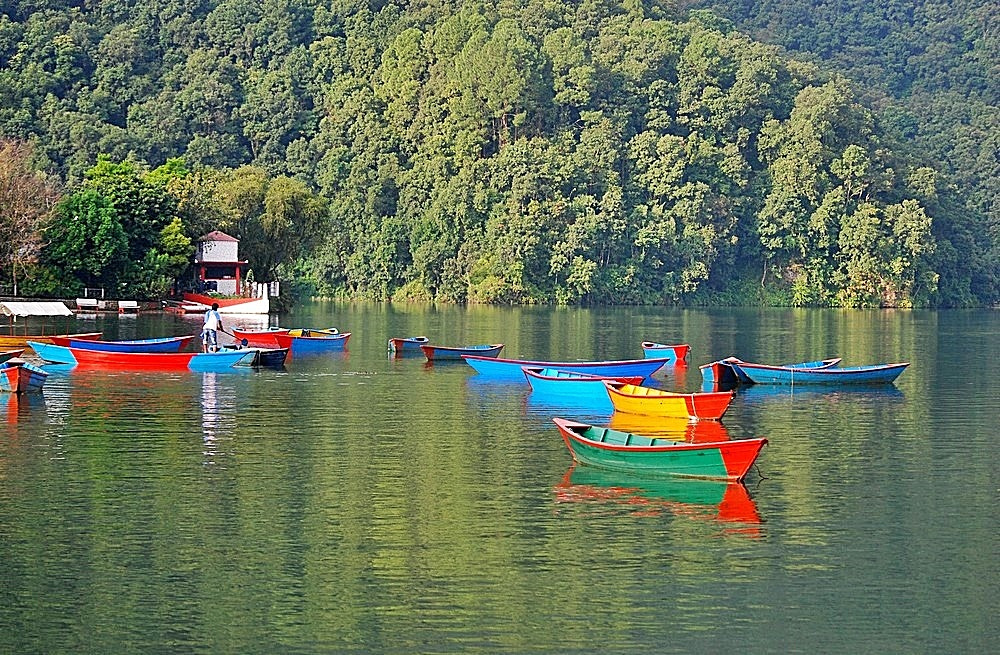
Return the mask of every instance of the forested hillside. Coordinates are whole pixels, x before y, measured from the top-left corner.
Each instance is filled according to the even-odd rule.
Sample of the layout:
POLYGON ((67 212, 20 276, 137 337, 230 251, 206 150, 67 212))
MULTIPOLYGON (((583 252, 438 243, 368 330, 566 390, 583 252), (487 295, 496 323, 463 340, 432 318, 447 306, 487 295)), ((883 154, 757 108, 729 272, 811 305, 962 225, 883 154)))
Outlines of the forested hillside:
MULTIPOLYGON (((767 16, 755 3, 732 3, 732 18, 656 0, 512 0, 393 2, 386 0, 27 0, 0 14, 0 134, 25 161, 10 180, 48 171, 33 212, 14 214, 0 179, 0 229, 32 247, 0 246, 0 283, 18 275, 26 289, 49 294, 96 282, 155 296, 182 269, 192 239, 215 226, 243 239, 259 280, 280 276, 327 295, 479 302, 643 303, 725 302, 852 306, 974 305, 997 302, 1000 285, 996 184, 996 77, 988 45, 957 53, 926 44, 925 68, 949 72, 927 76, 871 59, 848 71, 849 52, 831 47, 810 63, 735 30, 734 22, 767 41, 767 16), (984 72, 980 79, 941 61, 954 55, 971 60, 965 68, 984 72), (918 79, 928 106, 909 106, 890 94, 915 96, 918 79), (79 257, 78 249, 107 253, 101 261, 79 257), (86 223, 86 239, 64 226, 86 223)), ((786 19, 787 5, 772 5, 776 33, 831 13, 786 19)), ((880 49, 884 30, 872 28, 865 47, 880 49)), ((971 30, 973 16, 948 16, 971 30)))

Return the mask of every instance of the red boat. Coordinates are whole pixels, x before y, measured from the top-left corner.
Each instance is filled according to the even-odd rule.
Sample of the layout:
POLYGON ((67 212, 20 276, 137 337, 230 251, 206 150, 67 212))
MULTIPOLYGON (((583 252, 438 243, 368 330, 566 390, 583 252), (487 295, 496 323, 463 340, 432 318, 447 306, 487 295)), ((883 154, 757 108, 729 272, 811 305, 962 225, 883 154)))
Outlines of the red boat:
POLYGON ((267 348, 275 348, 280 347, 276 336, 283 336, 289 334, 289 328, 273 327, 256 329, 232 328, 233 337, 238 341, 246 340, 247 345, 256 347, 267 348))
POLYGON ((164 371, 185 371, 189 370, 204 371, 223 370, 231 367, 243 360, 252 359, 256 353, 251 350, 225 350, 213 353, 188 352, 174 353, 134 353, 91 350, 68 347, 80 368, 96 368, 115 371, 129 370, 164 371))

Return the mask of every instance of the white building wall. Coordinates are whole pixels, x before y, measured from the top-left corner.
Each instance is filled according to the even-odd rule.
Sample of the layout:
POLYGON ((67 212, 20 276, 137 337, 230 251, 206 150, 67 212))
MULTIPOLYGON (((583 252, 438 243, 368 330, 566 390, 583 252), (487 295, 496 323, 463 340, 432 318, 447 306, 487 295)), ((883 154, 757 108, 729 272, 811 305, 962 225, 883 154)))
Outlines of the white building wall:
POLYGON ((198 261, 205 262, 234 262, 238 261, 238 242, 207 241, 199 243, 198 257, 198 261))

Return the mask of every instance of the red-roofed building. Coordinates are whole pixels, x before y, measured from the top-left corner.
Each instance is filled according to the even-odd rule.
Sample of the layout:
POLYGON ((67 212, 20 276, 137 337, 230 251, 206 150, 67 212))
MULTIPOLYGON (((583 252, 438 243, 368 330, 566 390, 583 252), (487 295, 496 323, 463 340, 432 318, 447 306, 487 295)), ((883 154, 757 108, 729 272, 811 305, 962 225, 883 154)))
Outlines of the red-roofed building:
POLYGON ((195 261, 196 275, 201 291, 213 291, 227 295, 240 295, 242 291, 242 284, 248 264, 247 260, 240 260, 238 254, 239 240, 220 231, 213 231, 198 239, 195 261))

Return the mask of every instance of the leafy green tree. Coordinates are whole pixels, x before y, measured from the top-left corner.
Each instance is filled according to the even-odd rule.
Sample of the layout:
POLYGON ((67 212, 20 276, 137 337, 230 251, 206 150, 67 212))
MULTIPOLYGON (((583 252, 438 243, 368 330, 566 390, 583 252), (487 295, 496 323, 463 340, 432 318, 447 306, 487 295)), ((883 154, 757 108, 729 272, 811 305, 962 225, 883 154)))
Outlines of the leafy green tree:
POLYGON ((98 287, 115 289, 128 258, 128 237, 113 204, 96 189, 87 188, 68 196, 57 205, 51 219, 43 230, 44 245, 40 254, 40 265, 54 272, 54 279, 58 281, 58 287, 41 290, 53 294, 78 295, 84 287, 98 287))

